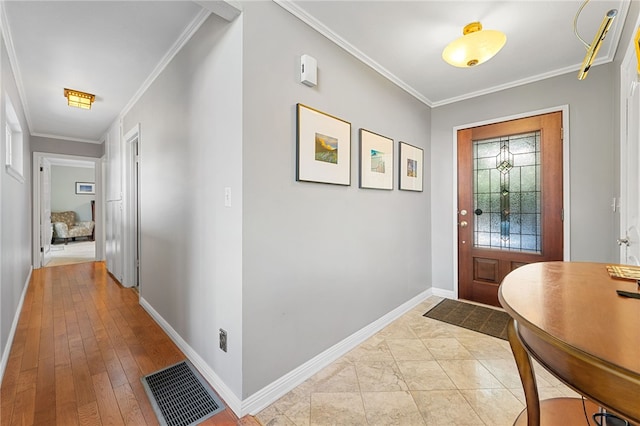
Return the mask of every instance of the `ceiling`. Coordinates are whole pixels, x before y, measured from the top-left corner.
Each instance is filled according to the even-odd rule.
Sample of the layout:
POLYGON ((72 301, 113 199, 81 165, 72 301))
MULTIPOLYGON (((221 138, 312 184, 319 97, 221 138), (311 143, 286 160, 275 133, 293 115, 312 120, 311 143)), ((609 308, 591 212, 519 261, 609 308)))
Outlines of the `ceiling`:
MULTIPOLYGON (((274 0, 278 4, 381 73, 424 103, 435 107, 471 97, 578 70, 586 51, 574 34, 573 19, 583 0, 558 0, 464 1, 442 0, 384 1, 294 1, 274 0), (507 34, 507 42, 502 51, 487 63, 468 69, 459 69, 446 64, 441 58, 442 48, 461 35, 462 27, 471 21, 480 21, 485 29, 497 29, 507 34)), ((3 31, 14 71, 18 74, 19 93, 25 106, 30 133, 34 135, 97 143, 108 128, 123 110, 128 109, 180 47, 207 17, 210 11, 191 1, 4 1, 3 31), (96 101, 91 111, 69 108, 62 95, 65 87, 96 94, 96 101)), ((629 5, 628 0, 591 0, 582 11, 578 23, 578 32, 587 43, 591 42, 606 12, 610 9, 619 9, 618 15, 599 53, 595 65, 613 60, 629 5)), ((323 64, 318 63, 320 84, 323 64)), ((597 66, 589 72, 598 73, 597 66)))
POLYGON ((27 115, 31 135, 54 137, 87 142, 99 142, 105 132, 179 40, 192 24, 202 17, 200 5, 187 1, 4 1, 3 5, 6 22, 5 38, 9 38, 8 49, 14 70, 19 76, 17 80, 27 115), (91 111, 68 107, 63 94, 64 87, 96 94, 96 100, 91 111))

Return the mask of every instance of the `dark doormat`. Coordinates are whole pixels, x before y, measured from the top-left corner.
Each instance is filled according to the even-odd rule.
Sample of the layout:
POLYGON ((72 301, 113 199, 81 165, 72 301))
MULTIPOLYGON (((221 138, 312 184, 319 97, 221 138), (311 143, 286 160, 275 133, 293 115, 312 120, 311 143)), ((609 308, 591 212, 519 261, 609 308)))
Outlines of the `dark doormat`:
POLYGON ((505 340, 508 340, 507 331, 507 326, 510 316, 505 312, 490 308, 477 305, 449 299, 445 299, 437 305, 426 312, 423 316, 441 321, 505 340))
POLYGON ((183 361, 179 363, 143 377, 141 379, 160 424, 164 426, 185 426, 194 425, 222 411, 226 408, 207 383, 188 361, 183 361))

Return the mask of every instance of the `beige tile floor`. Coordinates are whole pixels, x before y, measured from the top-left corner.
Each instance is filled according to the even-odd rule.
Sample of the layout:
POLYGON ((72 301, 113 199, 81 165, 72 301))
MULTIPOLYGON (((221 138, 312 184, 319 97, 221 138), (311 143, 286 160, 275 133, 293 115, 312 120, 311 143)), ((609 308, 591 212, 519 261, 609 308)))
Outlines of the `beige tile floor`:
MULTIPOLYGON (((524 395, 516 367, 508 342, 421 316, 442 299, 432 296, 359 346, 318 373, 259 413, 256 417, 263 425, 271 426, 362 425, 488 425, 493 426, 510 425, 524 408, 524 395)), ((561 383, 542 368, 535 366, 540 399, 578 395, 561 383)))

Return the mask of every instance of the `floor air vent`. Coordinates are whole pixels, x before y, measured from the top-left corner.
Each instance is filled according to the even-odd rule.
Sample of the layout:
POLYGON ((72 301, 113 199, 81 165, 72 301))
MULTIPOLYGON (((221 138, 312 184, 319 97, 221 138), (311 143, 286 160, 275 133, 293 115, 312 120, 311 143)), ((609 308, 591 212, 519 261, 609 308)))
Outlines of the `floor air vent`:
POLYGON ((147 393, 161 425, 166 426, 187 426, 194 425, 222 411, 225 407, 207 383, 188 361, 184 361, 146 376, 141 379, 147 393))

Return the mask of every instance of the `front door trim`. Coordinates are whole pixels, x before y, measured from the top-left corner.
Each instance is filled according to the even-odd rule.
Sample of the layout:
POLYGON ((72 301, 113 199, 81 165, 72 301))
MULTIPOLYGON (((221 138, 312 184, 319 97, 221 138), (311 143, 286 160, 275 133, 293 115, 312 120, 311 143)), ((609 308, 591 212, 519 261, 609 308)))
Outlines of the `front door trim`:
POLYGON ((569 123, 569 105, 562 105, 538 110, 476 122, 455 126, 452 131, 452 140, 453 156, 452 170, 457 171, 453 173, 453 193, 452 230, 453 251, 452 256, 453 262, 451 266, 453 270, 453 291, 455 300, 459 298, 458 277, 458 210, 457 202, 458 198, 458 179, 457 175, 458 161, 458 152, 457 148, 458 132, 460 130, 492 124, 560 111, 562 112, 563 146, 563 206, 564 210, 563 233, 563 259, 567 261, 571 260, 570 253, 570 221, 571 217, 570 210, 570 146, 569 123))

